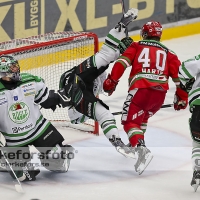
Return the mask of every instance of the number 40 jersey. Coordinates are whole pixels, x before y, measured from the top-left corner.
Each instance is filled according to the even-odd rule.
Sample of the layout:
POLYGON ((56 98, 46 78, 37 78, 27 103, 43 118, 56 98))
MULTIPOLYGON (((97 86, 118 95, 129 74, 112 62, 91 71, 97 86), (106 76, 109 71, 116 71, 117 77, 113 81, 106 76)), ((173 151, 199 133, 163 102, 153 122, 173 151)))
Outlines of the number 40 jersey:
POLYGON ((175 84, 178 86, 180 82, 178 77, 178 73, 181 63, 175 53, 170 50, 165 46, 159 42, 154 40, 142 40, 138 42, 133 42, 129 48, 119 57, 115 64, 111 73, 111 75, 114 80, 118 80, 123 74, 126 68, 130 66, 132 67, 129 77, 129 91, 135 88, 147 88, 151 87, 158 88, 165 91, 169 89, 168 82, 169 77, 171 77, 175 84))

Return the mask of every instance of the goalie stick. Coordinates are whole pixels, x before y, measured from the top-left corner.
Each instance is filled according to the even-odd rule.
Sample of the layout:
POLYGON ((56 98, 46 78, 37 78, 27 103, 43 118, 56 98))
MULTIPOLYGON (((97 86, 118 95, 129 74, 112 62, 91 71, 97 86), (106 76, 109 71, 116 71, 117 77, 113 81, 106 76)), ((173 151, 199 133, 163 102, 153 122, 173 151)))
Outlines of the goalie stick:
MULTIPOLYGON (((165 104, 160 107, 162 108, 166 108, 171 107, 175 104, 165 104)), ((114 112, 111 114, 115 115, 119 115, 122 114, 122 111, 118 112, 114 112)))
POLYGON ((15 177, 17 182, 19 183, 17 184, 15 184, 15 188, 18 193, 24 193, 24 191, 21 184, 14 171, 12 167, 6 157, 1 147, 0 149, 5 160, 7 165, 8 165, 10 169, 15 177))

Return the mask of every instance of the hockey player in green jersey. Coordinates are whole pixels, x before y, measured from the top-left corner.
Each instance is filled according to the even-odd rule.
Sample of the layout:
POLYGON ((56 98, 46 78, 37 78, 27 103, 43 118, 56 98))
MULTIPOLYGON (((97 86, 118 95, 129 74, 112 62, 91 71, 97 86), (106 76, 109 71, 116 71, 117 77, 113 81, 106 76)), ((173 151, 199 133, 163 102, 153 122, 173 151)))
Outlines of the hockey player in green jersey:
POLYGON ((138 14, 138 9, 130 8, 122 17, 118 23, 114 28, 110 30, 105 39, 105 42, 101 48, 99 52, 92 56, 73 68, 63 73, 60 80, 60 88, 66 87, 69 88, 68 97, 72 97, 72 103, 73 107, 68 108, 68 115, 72 123, 77 124, 85 122, 89 118, 93 119, 97 121, 101 127, 106 137, 119 153, 126 157, 135 158, 135 154, 124 144, 120 137, 114 116, 112 114, 109 110, 109 107, 97 96, 101 93, 103 93, 103 82, 106 78, 106 70, 111 62, 115 61, 119 56, 133 41, 130 37, 126 37, 127 29, 128 24, 135 20, 138 14), (81 83, 76 85, 79 86, 80 92, 80 97, 82 94, 82 100, 77 106, 73 104, 73 100, 76 99, 73 93, 72 85, 76 80, 81 83))
MULTIPOLYGON (((0 111, 1 115, 0 122, 0 131, 5 138, 6 144, 6 151, 11 152, 18 148, 22 148, 23 153, 28 152, 30 155, 29 145, 33 145, 43 154, 42 146, 46 149, 45 153, 47 154, 42 161, 42 163, 47 163, 43 166, 49 170, 59 172, 67 172, 70 163, 69 152, 74 148, 69 145, 63 145, 64 138, 62 136, 52 124, 46 119, 45 119, 40 111, 39 105, 46 109, 50 109, 55 110, 57 105, 64 107, 70 106, 70 99, 66 97, 65 90, 57 90, 59 91, 50 90, 46 87, 43 78, 26 73, 20 73, 20 67, 18 61, 13 56, 7 55, 2 55, 0 58, 0 111), (53 153, 62 154, 64 158, 55 159, 51 158, 53 153)), ((28 166, 31 160, 23 160, 23 155, 19 159, 9 160, 17 163, 21 167, 16 170, 13 168, 17 176, 20 181, 26 181, 35 180, 40 170, 28 166)), ((2 159, 2 154, 0 154, 0 159, 2 159)), ((10 172, 13 177, 12 171, 10 172)))
POLYGON ((192 114, 190 120, 189 118, 189 123, 191 135, 193 142, 192 156, 193 172, 193 177, 191 182, 191 186, 194 188, 195 192, 200 185, 200 122, 199 124, 200 118, 200 54, 190 59, 183 62, 180 68, 179 72, 179 76, 181 83, 180 85, 182 89, 189 93, 189 101, 190 111, 192 114))

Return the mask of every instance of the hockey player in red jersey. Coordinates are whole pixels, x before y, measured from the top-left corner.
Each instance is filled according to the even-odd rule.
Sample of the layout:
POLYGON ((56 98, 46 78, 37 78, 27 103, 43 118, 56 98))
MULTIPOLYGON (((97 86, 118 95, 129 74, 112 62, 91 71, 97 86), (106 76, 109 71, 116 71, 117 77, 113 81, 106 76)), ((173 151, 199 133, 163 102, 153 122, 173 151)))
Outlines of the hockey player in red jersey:
POLYGON ((138 158, 134 168, 140 175, 151 161, 153 156, 149 149, 145 145, 144 138, 144 134, 146 130, 149 117, 155 114, 161 107, 164 101, 168 88, 169 90, 168 81, 170 76, 176 85, 176 90, 175 94, 174 107, 175 110, 185 109, 188 103, 188 97, 187 93, 179 88, 179 84, 180 84, 178 76, 179 67, 181 63, 176 55, 169 49, 160 42, 162 31, 162 27, 160 23, 155 21, 150 21, 142 26, 141 33, 142 40, 132 43, 128 49, 120 56, 114 65, 110 75, 109 74, 103 85, 104 91, 110 95, 114 92, 119 80, 127 67, 131 66, 131 70, 128 81, 129 85, 128 94, 123 106, 122 116, 121 120, 125 131, 129 137, 130 145, 135 148, 138 158))

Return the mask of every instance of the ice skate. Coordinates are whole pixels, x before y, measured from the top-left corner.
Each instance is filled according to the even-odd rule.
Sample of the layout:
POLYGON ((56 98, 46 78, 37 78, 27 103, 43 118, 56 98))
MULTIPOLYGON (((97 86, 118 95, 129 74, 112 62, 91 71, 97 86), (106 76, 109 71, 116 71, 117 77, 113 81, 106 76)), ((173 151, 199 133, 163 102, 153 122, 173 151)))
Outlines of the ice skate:
POLYGON ((200 170, 194 170, 193 175, 192 182, 191 180, 191 185, 194 189, 194 191, 195 193, 200 185, 200 170))
POLYGON ((117 138, 113 135, 109 140, 119 153, 120 153, 124 156, 128 158, 136 159, 134 158, 136 158, 135 155, 135 151, 132 149, 131 149, 122 142, 121 138, 117 138))
POLYGON ((135 149, 136 152, 138 156, 137 161, 135 165, 135 171, 139 173, 139 175, 141 175, 151 161, 153 157, 152 153, 151 152, 145 145, 144 140, 139 139, 139 143, 135 149))

